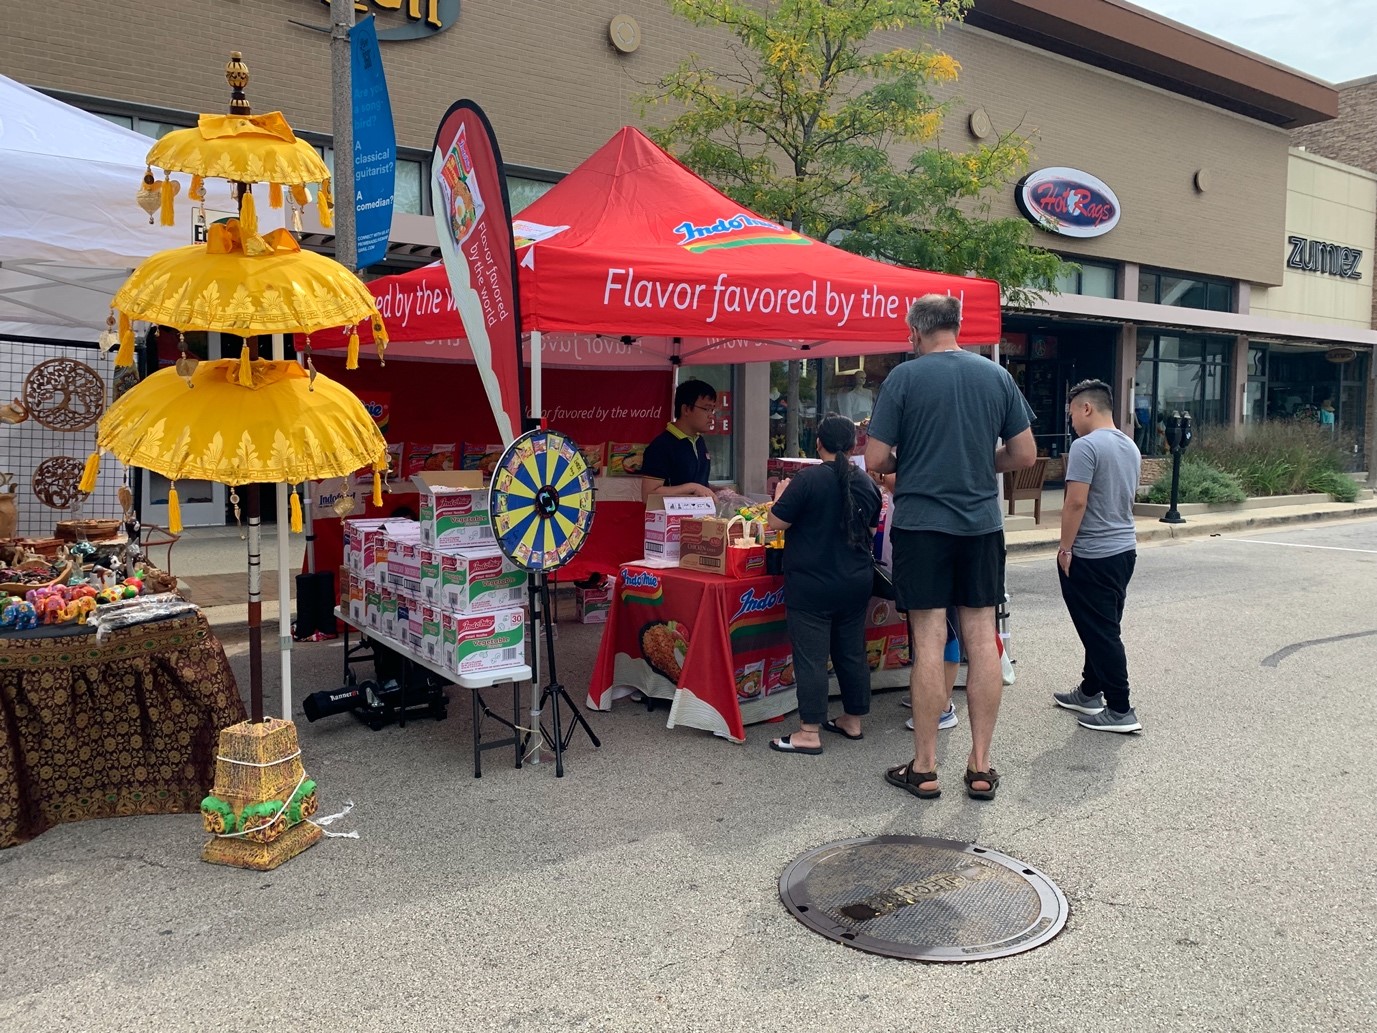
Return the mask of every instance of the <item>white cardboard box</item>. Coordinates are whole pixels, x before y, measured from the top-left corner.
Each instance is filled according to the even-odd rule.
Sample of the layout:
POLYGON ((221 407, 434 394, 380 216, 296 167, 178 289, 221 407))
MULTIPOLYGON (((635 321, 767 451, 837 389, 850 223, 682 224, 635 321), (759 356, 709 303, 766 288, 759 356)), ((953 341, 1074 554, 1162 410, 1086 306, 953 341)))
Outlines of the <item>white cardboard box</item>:
POLYGON ((684 516, 715 516, 715 500, 693 496, 652 496, 648 499, 644 520, 643 552, 645 556, 678 562, 679 557, 680 523, 684 516))
POLYGON ((441 603, 445 609, 457 613, 488 612, 522 605, 528 576, 508 560, 501 552, 494 548, 489 550, 462 550, 451 553, 438 553, 438 562, 441 587, 441 603))
POLYGON ((427 546, 451 549, 490 545, 495 541, 488 513, 488 493, 481 473, 476 471, 426 471, 411 478, 418 489, 420 501, 420 530, 422 543, 427 546))
POLYGON ((457 674, 481 673, 520 665, 524 663, 525 612, 518 607, 487 613, 465 615, 442 613, 443 647, 447 668, 457 674))

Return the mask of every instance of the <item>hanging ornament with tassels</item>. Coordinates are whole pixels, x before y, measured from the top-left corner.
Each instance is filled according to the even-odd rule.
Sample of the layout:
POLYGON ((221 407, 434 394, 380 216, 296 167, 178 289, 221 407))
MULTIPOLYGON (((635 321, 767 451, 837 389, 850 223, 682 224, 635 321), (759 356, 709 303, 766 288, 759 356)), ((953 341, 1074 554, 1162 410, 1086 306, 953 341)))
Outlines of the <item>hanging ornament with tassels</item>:
POLYGON ((153 225, 155 221, 155 214, 160 211, 162 204, 162 196, 156 180, 150 167, 144 175, 141 186, 136 196, 136 203, 149 216, 149 225, 153 225))

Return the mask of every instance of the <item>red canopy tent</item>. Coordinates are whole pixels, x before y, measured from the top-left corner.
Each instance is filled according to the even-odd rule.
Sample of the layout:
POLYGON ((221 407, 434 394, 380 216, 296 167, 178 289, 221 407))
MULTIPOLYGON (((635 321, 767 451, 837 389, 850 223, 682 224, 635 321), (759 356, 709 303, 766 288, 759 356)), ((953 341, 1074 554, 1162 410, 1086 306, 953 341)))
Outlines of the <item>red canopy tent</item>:
MULTIPOLYGON (((845 252, 757 216, 712 187, 634 128, 626 127, 513 221, 519 258, 523 331, 540 333, 537 364, 659 369, 678 364, 735 363, 854 355, 903 350, 908 346, 904 317, 911 301, 926 293, 958 294, 964 302, 963 344, 996 343, 1000 334, 999 287, 994 281, 907 269, 845 252)), ((471 360, 443 268, 437 265, 370 282, 387 324, 395 355, 471 360)))

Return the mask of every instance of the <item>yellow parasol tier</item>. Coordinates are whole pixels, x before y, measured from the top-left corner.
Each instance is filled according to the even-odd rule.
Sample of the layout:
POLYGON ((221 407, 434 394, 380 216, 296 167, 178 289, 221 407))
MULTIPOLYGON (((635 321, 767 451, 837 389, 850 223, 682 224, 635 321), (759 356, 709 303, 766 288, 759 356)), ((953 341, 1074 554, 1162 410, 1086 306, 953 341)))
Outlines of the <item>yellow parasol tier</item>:
POLYGON ((202 114, 196 127, 171 132, 160 138, 146 156, 147 165, 170 172, 181 172, 204 178, 218 178, 240 183, 265 183, 290 186, 329 182, 331 172, 312 145, 296 137, 280 111, 261 115, 224 115, 202 114))
POLYGON ((121 396, 100 419, 96 448, 109 452, 126 465, 150 469, 174 481, 182 479, 210 480, 236 486, 254 483, 292 483, 351 475, 361 469, 386 470, 388 446, 371 415, 351 391, 322 375, 311 376, 294 361, 253 360, 251 386, 245 386, 240 378, 240 360, 199 362, 188 382, 172 367, 154 373, 121 396))
POLYGON ((122 336, 131 321, 141 320, 183 331, 217 331, 245 336, 282 333, 307 334, 328 328, 349 327, 370 319, 376 329, 382 325, 373 296, 356 276, 336 261, 303 250, 286 230, 275 230, 265 237, 249 236, 241 240, 237 219, 211 225, 206 243, 156 253, 139 265, 113 298, 112 307, 119 313, 122 336))

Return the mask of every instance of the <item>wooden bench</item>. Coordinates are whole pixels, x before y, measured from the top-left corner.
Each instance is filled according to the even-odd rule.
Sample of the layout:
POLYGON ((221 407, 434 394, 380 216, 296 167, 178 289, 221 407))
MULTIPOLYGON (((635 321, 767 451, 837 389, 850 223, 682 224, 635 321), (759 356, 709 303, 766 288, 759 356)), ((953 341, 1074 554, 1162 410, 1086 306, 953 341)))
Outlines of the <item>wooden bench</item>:
POLYGON ((1034 500, 1034 513, 1035 525, 1040 523, 1043 488, 1049 460, 1045 457, 1039 457, 1033 466, 1004 474, 1005 493, 1008 500, 1008 516, 1015 515, 1016 502, 1020 500, 1034 500))

